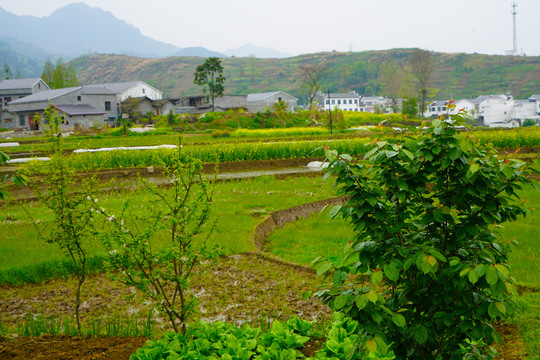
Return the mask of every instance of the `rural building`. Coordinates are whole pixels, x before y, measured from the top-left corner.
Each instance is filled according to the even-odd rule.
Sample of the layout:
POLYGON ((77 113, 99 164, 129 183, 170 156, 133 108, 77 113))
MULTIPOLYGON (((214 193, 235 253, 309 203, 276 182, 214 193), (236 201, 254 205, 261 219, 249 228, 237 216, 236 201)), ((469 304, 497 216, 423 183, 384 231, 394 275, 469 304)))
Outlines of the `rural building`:
POLYGON ((120 82, 114 83, 94 84, 84 86, 88 88, 96 87, 97 88, 104 88, 116 94, 117 95, 118 103, 120 103, 130 98, 141 98, 145 97, 149 99, 154 101, 163 99, 163 93, 159 90, 142 81, 133 81, 131 82, 120 82))
POLYGON ((540 94, 535 94, 531 96, 527 99, 531 102, 534 102, 536 105, 536 111, 535 109, 536 115, 540 116, 540 94))
POLYGON ((362 97, 361 99, 360 106, 363 110, 362 111, 374 113, 379 112, 383 113, 387 113, 391 111, 392 105, 392 100, 384 97, 362 97))
POLYGON ((108 122, 112 123, 116 118, 117 113, 116 104, 116 94, 105 89, 100 89, 81 87, 70 87, 72 88, 56 89, 43 91, 13 101, 8 104, 8 111, 16 115, 16 121, 11 128, 25 128, 29 130, 39 130, 42 128, 39 123, 33 121, 37 114, 41 119, 45 109, 51 105, 59 106, 70 105, 87 105, 104 112, 101 118, 102 125, 108 122))
POLYGON ((0 82, 0 107, 4 107, 10 102, 29 95, 42 91, 49 90, 49 86, 40 78, 30 78, 28 79, 7 79, 0 82))
MULTIPOLYGON (((176 114, 200 114, 212 111, 212 105, 207 100, 206 95, 197 95, 195 96, 189 96, 177 99, 171 99, 171 101, 175 103, 173 112, 176 114)), ((224 96, 214 98, 215 108, 216 113, 232 109, 241 109, 246 108, 247 100, 247 96, 243 95, 222 95, 224 96)))
POLYGON ((89 105, 57 105, 59 106, 54 106, 62 120, 61 127, 64 130, 76 130, 87 129, 97 127, 101 127, 103 124, 103 117, 106 113, 103 111, 89 105))
POLYGON ((0 127, 5 128, 13 128, 17 127, 16 116, 15 114, 11 113, 7 110, 7 103, 41 91, 49 90, 49 86, 40 78, 31 78, 29 79, 7 79, 0 82, 0 127))
POLYGON ((436 118, 450 114, 457 114, 460 110, 464 110, 470 116, 474 117, 475 113, 475 104, 472 100, 462 99, 454 100, 453 105, 454 103, 455 107, 452 111, 447 107, 451 100, 442 100, 435 101, 428 105, 426 111, 425 116, 437 119, 436 118))
POLYGON ((509 124, 512 119, 512 108, 514 104, 514 101, 510 95, 483 95, 473 100, 475 107, 475 111, 477 122, 486 126, 496 127, 501 126, 508 126, 504 124, 509 124))
POLYGON ((326 93, 318 92, 313 102, 318 106, 320 110, 324 110, 328 111, 329 109, 333 110, 337 108, 343 111, 365 111, 360 105, 360 101, 361 97, 354 91, 346 93, 326 93))
MULTIPOLYGON (((92 128, 96 125, 95 121, 99 118, 102 126, 106 124, 112 126, 116 124, 116 120, 121 114, 121 104, 130 99, 143 99, 136 103, 141 105, 141 109, 134 109, 134 111, 143 114, 150 112, 154 115, 161 115, 162 92, 141 81, 128 82, 97 84, 53 90, 49 89, 33 93, 10 102, 8 108, 12 118, 9 128, 25 128, 31 130, 40 130, 40 125, 32 120, 36 114, 42 115, 44 110, 50 105, 60 106, 75 105, 86 105, 96 110, 89 114, 82 114, 86 117, 92 116, 92 128), (102 111, 101 118, 95 111, 102 111)), ((77 122, 79 127, 84 127, 91 123, 85 120, 77 122)), ((78 107, 82 111, 90 111, 89 107, 78 107)), ((37 86, 42 88, 43 84, 38 82, 37 86)), ((69 111, 75 111, 72 107, 69 111)))
POLYGON ((282 91, 276 91, 274 92, 269 92, 253 94, 249 94, 247 97, 246 106, 247 110, 252 113, 263 112, 267 110, 267 109, 272 110, 274 104, 281 102, 285 102, 287 111, 294 111, 297 105, 298 99, 282 91))

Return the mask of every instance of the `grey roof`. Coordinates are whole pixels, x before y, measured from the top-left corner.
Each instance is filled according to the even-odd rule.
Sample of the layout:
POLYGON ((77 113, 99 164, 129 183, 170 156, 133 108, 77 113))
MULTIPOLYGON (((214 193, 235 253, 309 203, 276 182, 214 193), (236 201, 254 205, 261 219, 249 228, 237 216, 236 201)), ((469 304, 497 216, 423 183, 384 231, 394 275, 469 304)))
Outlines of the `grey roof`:
POLYGON ((87 86, 83 86, 83 90, 82 94, 85 95, 114 95, 117 93, 106 87, 105 86, 99 85, 85 85, 87 86))
POLYGON ((140 81, 133 81, 129 82, 108 83, 100 84, 96 84, 86 85, 85 88, 97 87, 100 88, 105 88, 115 93, 116 94, 121 93, 137 85, 138 84, 142 82, 140 81))
POLYGON ((55 108, 56 108, 60 111, 65 113, 71 116, 84 115, 101 115, 107 113, 89 105, 56 105, 55 108))
POLYGON ((499 95, 485 95, 479 96, 475 99, 472 100, 473 103, 478 104, 482 102, 491 98, 494 99, 507 99, 507 96, 502 94, 497 94, 499 95))
POLYGON ((247 102, 254 102, 263 101, 267 99, 280 93, 281 93, 290 97, 294 99, 297 99, 282 91, 275 91, 273 92, 269 92, 252 94, 248 94, 247 97, 247 102))
POLYGON ((447 106, 449 102, 450 101, 442 100, 437 100, 433 102, 428 106, 447 106))
POLYGON ((32 89, 34 85, 40 81, 42 79, 38 78, 29 78, 27 79, 7 79, 0 82, 0 90, 6 90, 27 89, 32 89))
POLYGON ((81 87, 72 87, 70 88, 56 89, 43 91, 21 98, 13 101, 9 103, 10 105, 15 104, 20 104, 36 102, 50 101, 52 99, 65 94, 81 89, 81 87))

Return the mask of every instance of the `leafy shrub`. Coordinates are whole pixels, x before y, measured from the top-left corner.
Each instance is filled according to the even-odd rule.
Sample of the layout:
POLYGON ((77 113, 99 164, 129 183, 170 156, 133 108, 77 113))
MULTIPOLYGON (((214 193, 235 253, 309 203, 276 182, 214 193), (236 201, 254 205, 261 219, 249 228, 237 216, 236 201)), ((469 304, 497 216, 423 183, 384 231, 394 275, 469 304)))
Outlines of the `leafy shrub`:
POLYGON ((354 161, 351 156, 328 150, 326 155, 331 162, 325 177, 335 174, 340 194, 349 195, 350 199, 345 206, 333 208, 330 215, 348 218, 356 232, 355 239, 346 246, 348 254, 342 266, 335 266, 324 258, 315 259, 314 266, 319 274, 328 274, 332 270, 332 281, 327 288, 316 293, 334 310, 343 312, 361 324, 358 334, 369 339, 365 346, 384 352, 388 346, 398 358, 417 359, 461 359, 476 349, 472 344, 491 343, 502 339, 489 323, 512 315, 517 307, 513 297, 517 295, 507 262, 509 245, 497 239, 493 224, 499 224, 525 214, 525 209, 515 202, 518 198, 515 192, 526 179, 523 175, 527 165, 517 160, 501 160, 492 147, 480 147, 472 135, 458 135, 455 127, 462 124, 462 115, 450 115, 452 121, 435 120, 415 137, 396 136, 374 141, 364 161, 354 161))
POLYGON ((525 119, 522 124, 521 126, 523 127, 536 126, 537 122, 536 120, 532 119, 525 119))

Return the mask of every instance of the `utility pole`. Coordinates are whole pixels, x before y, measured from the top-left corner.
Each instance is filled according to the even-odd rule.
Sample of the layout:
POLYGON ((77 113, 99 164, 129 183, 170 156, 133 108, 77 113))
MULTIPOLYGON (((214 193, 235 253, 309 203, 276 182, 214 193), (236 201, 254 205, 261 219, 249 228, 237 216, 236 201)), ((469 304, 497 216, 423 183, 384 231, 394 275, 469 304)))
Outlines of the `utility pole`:
POLYGON ((330 95, 330 91, 328 88, 328 93, 329 109, 329 118, 330 132, 332 135, 332 113, 331 104, 330 95))

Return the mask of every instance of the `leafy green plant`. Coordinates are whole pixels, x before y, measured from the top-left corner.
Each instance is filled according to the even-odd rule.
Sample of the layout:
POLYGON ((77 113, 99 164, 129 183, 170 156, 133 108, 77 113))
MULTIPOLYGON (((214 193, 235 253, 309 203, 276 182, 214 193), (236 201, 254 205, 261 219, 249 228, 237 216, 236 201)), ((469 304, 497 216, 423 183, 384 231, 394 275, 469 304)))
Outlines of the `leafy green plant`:
POLYGON ((190 277, 210 263, 208 260, 217 255, 216 250, 205 246, 212 230, 206 232, 203 239, 199 236, 203 228, 209 224, 211 211, 215 178, 203 178, 201 161, 190 157, 181 159, 181 143, 171 165, 164 169, 165 176, 171 180, 170 188, 160 188, 146 181, 142 181, 143 188, 151 197, 145 207, 149 211, 141 216, 132 213, 129 201, 125 203, 121 214, 115 215, 100 207, 94 199, 96 210, 106 218, 106 227, 101 236, 104 246, 109 252, 108 264, 113 273, 113 277, 129 286, 135 287, 153 301, 167 316, 175 331, 186 332, 186 323, 195 310, 196 298, 188 292, 190 277), (157 241, 161 237, 168 239, 159 246, 157 241))
POLYGON ((372 359, 386 359, 384 360, 396 359, 392 351, 383 354, 376 351, 372 351, 368 348, 366 352, 358 352, 357 349, 361 341, 366 342, 366 336, 362 340, 358 334, 359 325, 358 322, 340 313, 335 313, 333 321, 329 329, 326 334, 326 340, 323 344, 321 349, 317 352, 316 359, 333 359, 340 360, 363 359, 367 358, 372 359))
MULTIPOLYGON (((37 231, 39 238, 48 243, 56 243, 71 261, 75 269, 75 273, 78 280, 75 298, 75 311, 78 332, 81 333, 81 324, 79 311, 81 303, 81 289, 87 277, 87 244, 94 236, 94 216, 91 199, 97 190, 95 181, 93 177, 82 179, 78 177, 74 168, 70 166, 68 157, 63 154, 63 139, 60 129, 61 120, 54 108, 50 107, 44 111, 44 119, 48 127, 47 132, 52 154, 50 162, 49 171, 44 178, 43 184, 38 183, 36 179, 32 178, 30 184, 39 200, 51 211, 54 219, 52 223, 46 225, 33 220, 34 227, 37 231), (79 187, 75 192, 75 186, 79 187)), ((27 215, 32 218, 28 210, 27 215)))
POLYGON ((523 176, 528 166, 520 160, 501 160, 492 146, 481 147, 472 135, 459 136, 456 127, 463 125, 463 115, 450 115, 449 121, 436 120, 425 124, 426 130, 409 129, 418 136, 397 136, 374 140, 371 148, 360 162, 331 149, 326 152, 330 165, 324 178, 335 175, 339 193, 351 197, 345 206, 332 208, 331 216, 341 215, 349 220, 357 235, 347 246, 348 255, 341 266, 335 266, 325 258, 317 258, 313 264, 319 275, 331 275, 332 281, 328 287, 316 293, 335 310, 343 312, 360 323, 359 336, 367 336, 366 348, 374 350, 389 348, 400 358, 417 359, 460 359, 473 350, 472 343, 502 341, 489 322, 512 316, 516 309, 514 298, 517 294, 507 261, 509 244, 497 241, 496 226, 526 213, 525 209, 517 202, 516 190, 528 180, 523 176))
MULTIPOLYGON (((6 188, 6 185, 9 180, 18 186, 22 186, 27 184, 28 179, 24 174, 19 174, 9 177, 11 176, 7 174, 5 174, 0 177, 0 200, 4 200, 10 197, 9 193, 6 188)), ((9 156, 2 151, 0 151, 0 166, 6 163, 10 160, 9 156)))

